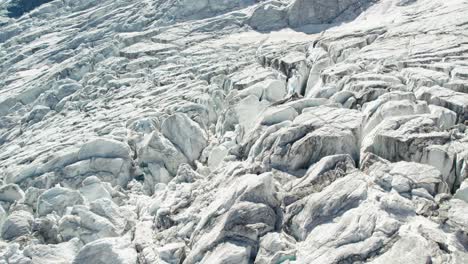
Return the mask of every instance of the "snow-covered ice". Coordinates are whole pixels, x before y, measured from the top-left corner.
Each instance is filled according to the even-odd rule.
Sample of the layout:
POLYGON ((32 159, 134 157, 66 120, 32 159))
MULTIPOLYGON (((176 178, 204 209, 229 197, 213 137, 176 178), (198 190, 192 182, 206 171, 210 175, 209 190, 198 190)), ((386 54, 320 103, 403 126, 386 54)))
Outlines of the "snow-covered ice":
POLYGON ((468 22, 468 3, 464 0, 115 0, 52 0, 17 18, 8 18, 5 9, 11 0, 0 1, 0 264, 137 264, 253 263, 257 264, 432 263, 468 264, 468 22))

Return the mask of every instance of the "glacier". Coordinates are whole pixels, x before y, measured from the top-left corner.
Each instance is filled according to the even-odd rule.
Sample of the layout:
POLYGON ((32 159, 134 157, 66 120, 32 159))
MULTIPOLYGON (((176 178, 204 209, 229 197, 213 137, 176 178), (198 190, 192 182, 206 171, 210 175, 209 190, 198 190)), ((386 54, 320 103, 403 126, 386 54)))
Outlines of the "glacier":
POLYGON ((356 263, 468 264, 468 54, 468 2, 464 0, 106 0, 52 0, 15 18, 5 10, 11 1, 0 1, 0 263, 11 264, 248 264, 336 264, 356 263))

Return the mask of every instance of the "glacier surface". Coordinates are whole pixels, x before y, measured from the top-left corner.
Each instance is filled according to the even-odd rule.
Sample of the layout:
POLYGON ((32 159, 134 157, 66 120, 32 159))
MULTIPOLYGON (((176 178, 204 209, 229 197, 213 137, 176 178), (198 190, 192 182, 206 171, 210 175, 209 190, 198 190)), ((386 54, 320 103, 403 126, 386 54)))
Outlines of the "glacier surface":
MULTIPOLYGON (((353 263, 468 264, 468 12, 467 0, 273 0, 53 0, 17 18, 8 18, 0 11, 0 264, 217 264, 303 264, 353 263)), ((8 3, 0 0, 0 9, 8 3)))

